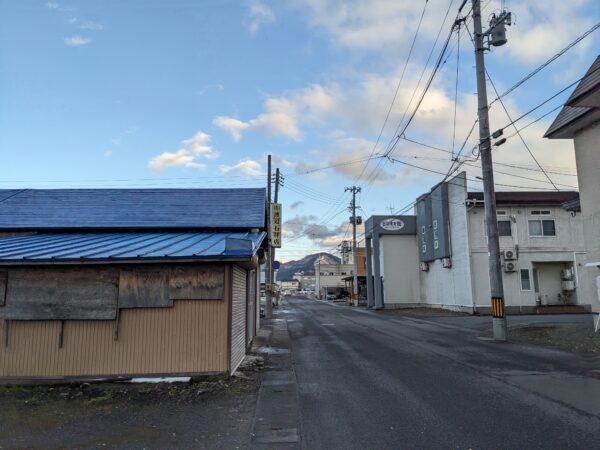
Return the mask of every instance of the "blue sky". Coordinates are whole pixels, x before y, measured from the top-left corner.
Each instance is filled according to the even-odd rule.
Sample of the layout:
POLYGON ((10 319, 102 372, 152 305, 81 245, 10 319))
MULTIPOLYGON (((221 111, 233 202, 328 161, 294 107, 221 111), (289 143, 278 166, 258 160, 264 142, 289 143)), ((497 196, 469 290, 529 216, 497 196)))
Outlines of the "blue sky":
MULTIPOLYGON (((412 111, 411 96, 423 89, 417 82, 423 70, 427 80, 431 64, 424 66, 439 29, 444 41, 460 1, 429 0, 412 56, 405 62, 425 1, 376 0, 204 1, 4 1, 0 2, 0 147, 3 156, 0 168, 0 187, 213 187, 263 186, 268 152, 287 178, 281 193, 284 219, 284 248, 278 252, 282 259, 293 259, 311 251, 332 250, 348 230, 345 187, 355 183, 363 187, 360 202, 362 216, 398 210, 441 179, 440 175, 384 160, 360 161, 385 151, 405 111, 412 111), (406 70, 379 144, 375 144, 406 63, 406 70), (314 170, 328 165, 337 165, 329 170, 314 170), (371 176, 378 161, 380 170, 371 176)), ((502 92, 600 20, 600 4, 592 0, 503 2, 515 15, 516 23, 507 29, 508 44, 486 55, 490 76, 502 92)), ((406 133, 407 137, 446 149, 459 148, 475 119, 476 109, 472 45, 464 28, 451 38, 449 55, 406 133), (458 54, 457 115, 453 119, 458 54)), ((505 99, 510 114, 515 118, 581 76, 600 52, 600 31, 595 32, 505 99)), ((565 189, 577 185, 571 141, 547 141, 541 138, 556 112, 523 131, 524 138, 555 182, 565 189)), ((497 183, 524 187, 551 188, 516 136, 494 152, 495 161, 522 167, 498 166, 497 183)), ((447 172, 450 155, 401 140, 394 151, 394 157, 434 171, 447 172)), ((519 122, 520 127, 561 104, 568 92, 519 122)), ((498 104, 490 110, 492 130, 509 123, 498 104)), ((502 7, 499 1, 483 1, 485 18, 502 7)), ((478 175, 478 160, 461 166, 472 176, 478 175)), ((464 152, 469 155, 476 139, 473 134, 464 152)), ((435 61, 441 45, 439 41, 432 54, 435 61)))

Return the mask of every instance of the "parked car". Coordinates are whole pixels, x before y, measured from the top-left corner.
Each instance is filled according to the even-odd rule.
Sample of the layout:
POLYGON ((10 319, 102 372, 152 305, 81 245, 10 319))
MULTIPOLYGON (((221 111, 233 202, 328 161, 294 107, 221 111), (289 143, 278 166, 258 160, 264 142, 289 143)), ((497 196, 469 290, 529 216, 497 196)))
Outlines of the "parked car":
POLYGON ((332 293, 328 293, 327 295, 326 293, 326 300, 335 300, 337 298, 336 294, 332 293))

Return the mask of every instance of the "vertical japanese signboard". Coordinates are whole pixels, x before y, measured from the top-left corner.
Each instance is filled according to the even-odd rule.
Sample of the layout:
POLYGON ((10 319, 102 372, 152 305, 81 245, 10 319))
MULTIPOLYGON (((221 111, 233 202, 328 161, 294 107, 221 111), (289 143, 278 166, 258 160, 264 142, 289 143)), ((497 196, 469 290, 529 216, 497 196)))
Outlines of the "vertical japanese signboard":
POLYGON ((281 248, 281 227, 282 223, 281 212, 281 203, 273 203, 271 206, 271 243, 272 247, 277 248, 281 248))

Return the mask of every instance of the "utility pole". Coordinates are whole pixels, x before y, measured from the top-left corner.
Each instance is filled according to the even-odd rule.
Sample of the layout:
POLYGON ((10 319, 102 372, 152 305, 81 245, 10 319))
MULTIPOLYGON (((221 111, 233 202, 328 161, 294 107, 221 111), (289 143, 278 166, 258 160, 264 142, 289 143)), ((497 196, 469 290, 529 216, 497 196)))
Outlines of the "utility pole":
POLYGON ((361 188, 356 186, 354 186, 345 188, 345 192, 350 190, 352 193, 352 200, 350 208, 352 212, 352 217, 353 237, 352 244, 353 266, 353 285, 352 300, 357 307, 358 303, 358 282, 357 269, 358 267, 356 251, 356 226, 357 222, 356 217, 356 193, 361 192, 361 188))
POLYGON ((500 255, 493 168, 491 149, 486 82, 486 73, 484 59, 484 51, 490 47, 484 47, 484 37, 488 37, 488 43, 497 46, 506 43, 504 35, 504 23, 510 24, 510 13, 504 12, 497 17, 493 17, 490 30, 483 34, 482 28, 480 0, 472 0, 476 71, 478 98, 479 139, 479 150, 481 158, 484 196, 485 217, 488 243, 489 273, 493 322, 493 336, 495 341, 507 341, 507 326, 505 312, 502 270, 500 255))
POLYGON ((265 312, 265 316, 268 320, 272 318, 272 293, 271 288, 273 281, 273 273, 272 269, 273 263, 273 249, 271 245, 271 185, 271 154, 268 155, 267 186, 268 233, 267 237, 268 241, 268 248, 267 265, 265 273, 265 295, 266 299, 265 312))
MULTIPOLYGON (((278 198, 279 188, 281 180, 280 179, 280 169, 276 168, 275 180, 274 195, 274 203, 278 203, 278 198)), ((271 279, 273 283, 274 281, 272 262, 275 261, 275 247, 272 247, 272 253, 271 274, 272 272, 271 279)), ((276 306, 279 307, 279 298, 280 297, 276 296, 276 306)))

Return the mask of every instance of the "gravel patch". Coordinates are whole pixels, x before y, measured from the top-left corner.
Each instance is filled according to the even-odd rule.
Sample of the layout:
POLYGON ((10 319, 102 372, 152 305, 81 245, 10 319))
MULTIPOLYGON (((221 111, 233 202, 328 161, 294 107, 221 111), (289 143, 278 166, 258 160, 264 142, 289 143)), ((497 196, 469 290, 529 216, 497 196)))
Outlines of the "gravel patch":
POLYGON ((559 348, 579 353, 593 353, 600 354, 600 333, 595 333, 593 328, 588 324, 543 324, 514 326, 509 329, 509 339, 517 341, 545 345, 559 348))

